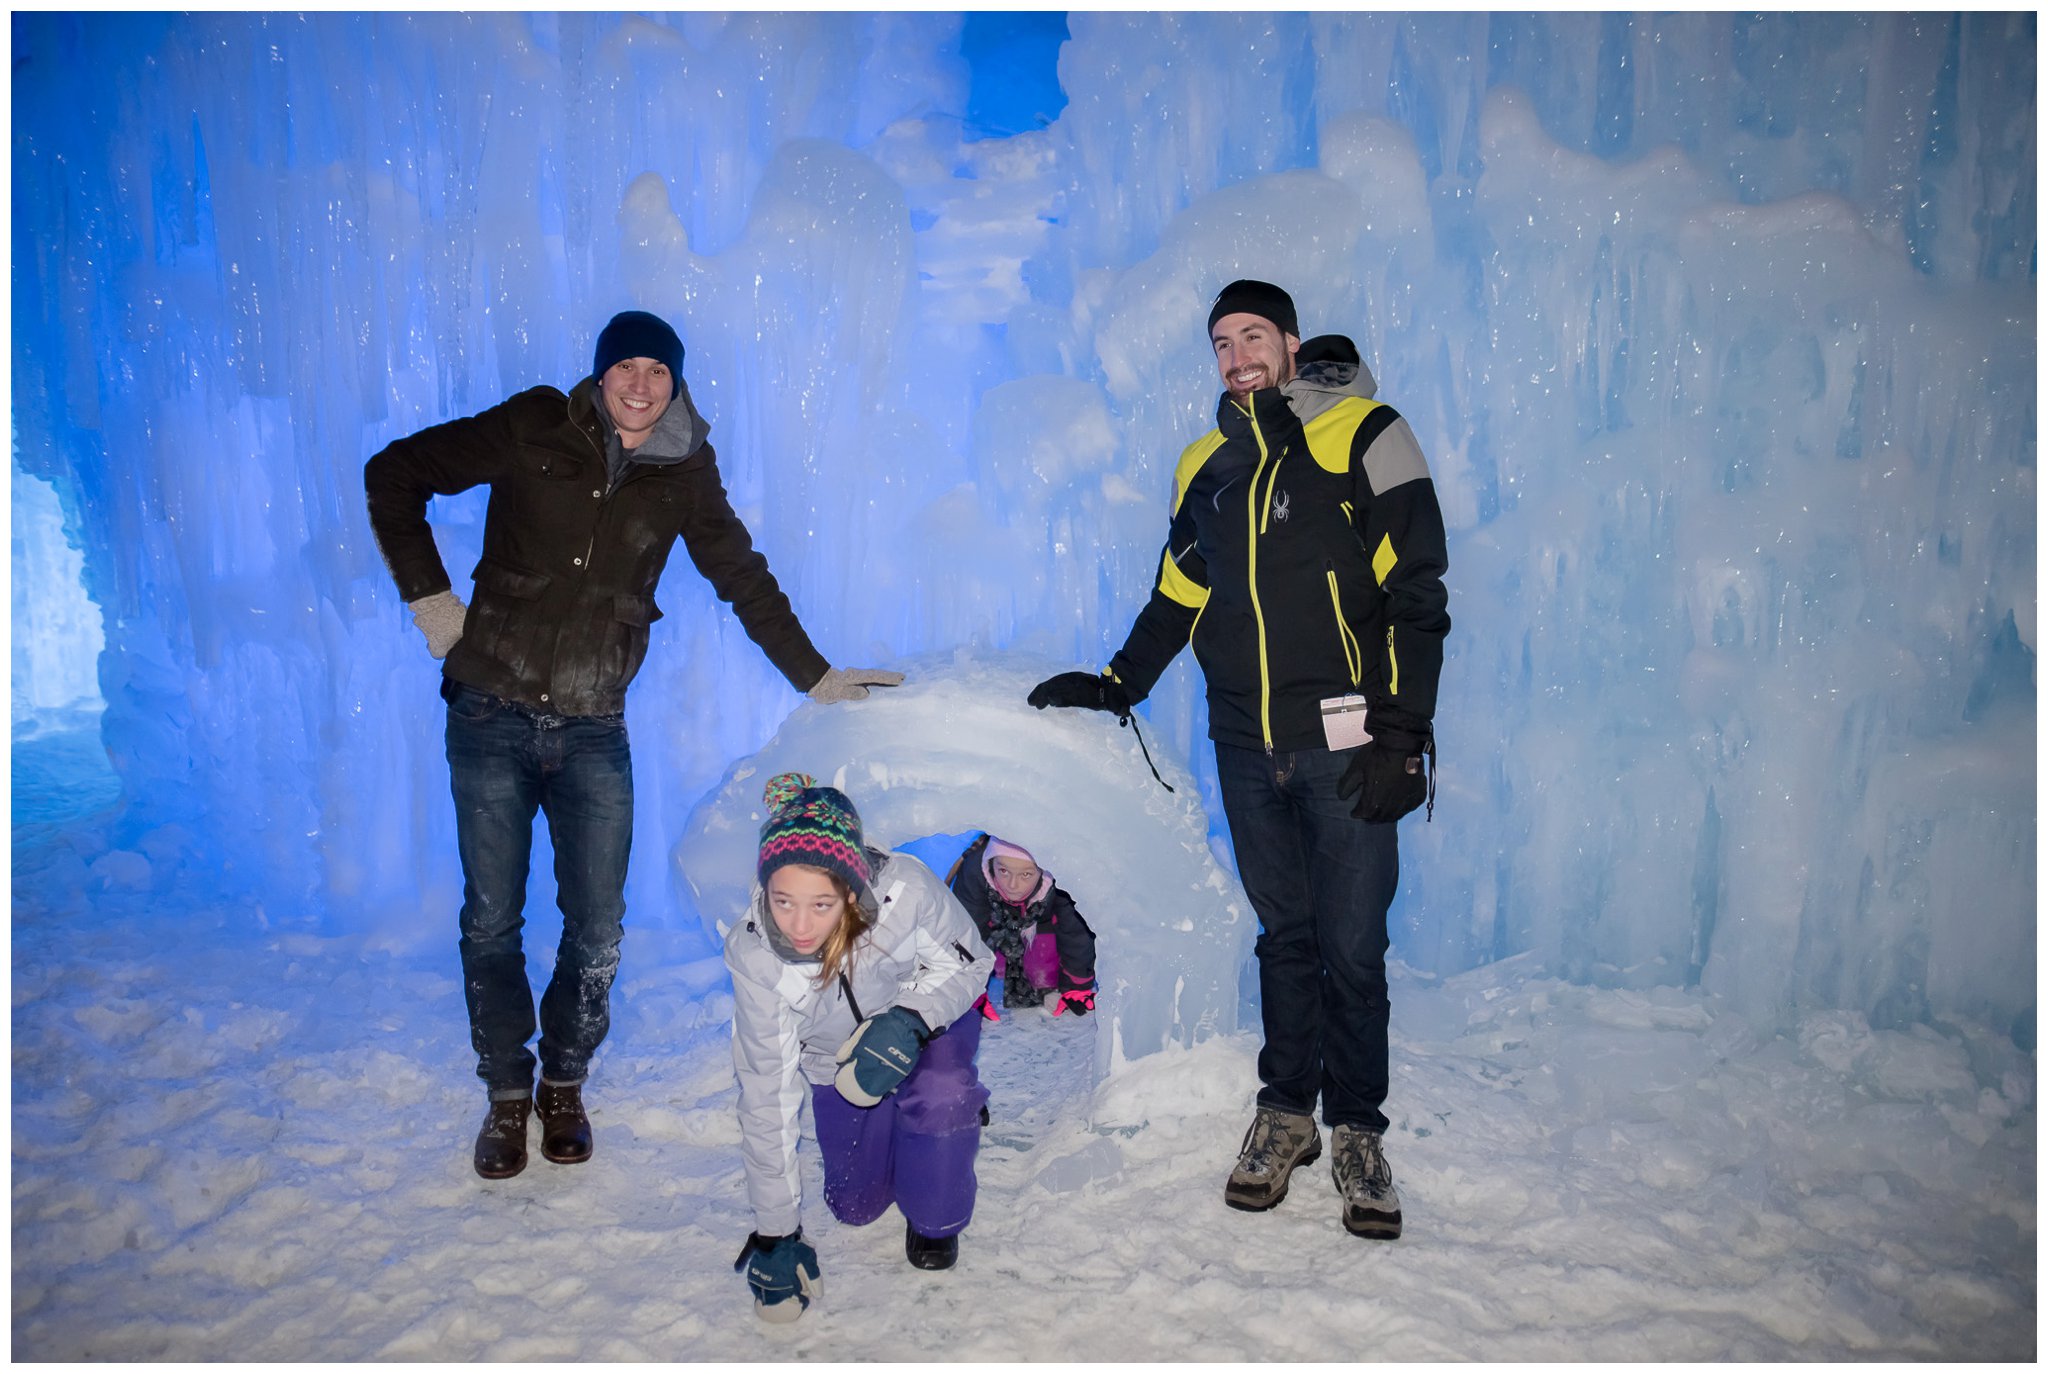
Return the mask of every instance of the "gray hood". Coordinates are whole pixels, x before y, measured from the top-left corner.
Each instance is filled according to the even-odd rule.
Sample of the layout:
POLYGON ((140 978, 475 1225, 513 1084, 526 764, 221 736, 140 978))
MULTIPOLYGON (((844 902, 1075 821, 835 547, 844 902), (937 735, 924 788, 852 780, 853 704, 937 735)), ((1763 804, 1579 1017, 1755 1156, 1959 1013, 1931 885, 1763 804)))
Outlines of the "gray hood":
POLYGON ((694 454, 708 439, 710 425, 695 408, 686 382, 679 380, 677 394, 648 437, 632 454, 633 461, 655 464, 680 462, 694 454))
POLYGON ((710 425, 695 408, 686 382, 679 378, 677 393, 652 430, 637 448, 628 453, 620 443, 617 430, 593 378, 591 400, 605 431, 608 480, 616 486, 629 462, 653 465, 667 465, 682 462, 696 453, 707 442, 710 425))
POLYGON ((1296 416, 1305 424, 1349 396, 1373 399, 1376 394, 1376 380, 1351 340, 1343 335, 1321 335, 1304 341, 1296 355, 1296 375, 1280 388, 1296 416))

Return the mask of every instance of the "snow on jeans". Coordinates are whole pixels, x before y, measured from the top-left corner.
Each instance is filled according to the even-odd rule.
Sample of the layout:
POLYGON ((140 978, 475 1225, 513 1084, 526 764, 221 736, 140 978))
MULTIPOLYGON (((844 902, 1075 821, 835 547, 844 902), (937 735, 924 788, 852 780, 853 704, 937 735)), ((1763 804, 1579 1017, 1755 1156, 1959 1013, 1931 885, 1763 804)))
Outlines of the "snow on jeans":
POLYGON ((618 967, 633 813, 630 747, 623 717, 550 716, 449 681, 442 688, 448 703, 446 741, 464 882, 459 945, 478 1073, 494 1100, 530 1096, 536 1059, 526 1045, 537 1025, 521 935, 535 811, 547 814, 563 928, 553 975, 540 1004, 539 1068, 549 1082, 580 1083, 609 1026, 609 991, 618 967))
POLYGON ((989 1096, 974 1067, 983 1018, 971 1010, 929 1041, 913 1070, 896 1091, 871 1108, 854 1107, 830 1083, 813 1085, 813 1116, 825 1172, 824 1197, 830 1211, 842 1223, 858 1226, 874 1221, 893 1202, 918 1234, 938 1239, 960 1233, 971 1219, 976 1193, 974 1165, 980 1139, 981 1114, 989 1096))

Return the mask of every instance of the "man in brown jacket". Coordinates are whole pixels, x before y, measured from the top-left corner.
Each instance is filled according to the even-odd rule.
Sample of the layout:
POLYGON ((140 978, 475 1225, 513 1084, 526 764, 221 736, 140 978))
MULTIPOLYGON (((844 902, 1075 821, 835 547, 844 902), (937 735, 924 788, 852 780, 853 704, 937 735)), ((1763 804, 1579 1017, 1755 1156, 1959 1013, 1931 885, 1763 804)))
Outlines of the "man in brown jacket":
POLYGON ((465 885, 459 940, 472 1039, 491 1104, 473 1153, 479 1175, 506 1178, 525 1167, 528 1112, 542 1116, 544 1157, 561 1164, 588 1159, 592 1141, 580 1089, 609 1024, 608 993, 618 966, 634 799, 623 699, 648 647, 656 586, 679 536, 695 565, 790 684, 821 703, 864 698, 869 685, 895 685, 900 673, 832 668, 807 635, 724 492, 707 429, 682 380, 683 345, 671 327, 655 315, 631 310, 613 318, 596 339, 592 373, 567 392, 537 386, 475 416, 434 426, 382 449, 364 468, 370 520, 382 553, 434 656, 445 660, 446 739, 465 885), (535 812, 547 813, 564 927, 554 973, 539 1006, 539 1092, 534 1089, 536 1015, 520 935, 535 812), (481 485, 492 488, 471 605, 456 598, 425 516, 428 499, 481 485))

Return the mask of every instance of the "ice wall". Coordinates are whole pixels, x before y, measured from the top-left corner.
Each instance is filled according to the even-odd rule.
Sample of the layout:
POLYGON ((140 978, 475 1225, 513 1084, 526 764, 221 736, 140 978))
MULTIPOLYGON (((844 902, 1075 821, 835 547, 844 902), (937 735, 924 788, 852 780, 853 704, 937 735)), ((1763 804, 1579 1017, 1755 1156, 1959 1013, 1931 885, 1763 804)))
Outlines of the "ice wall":
MULTIPOLYGON (((2030 15, 1072 15, 1056 71, 1068 105, 1045 129, 978 140, 963 121, 977 76, 958 15, 14 16, 15 463, 63 499, 104 626, 105 737, 132 798, 120 843, 149 846, 156 882, 248 883, 272 919, 439 921, 456 888, 433 677, 365 528, 359 464, 385 440, 537 382, 571 383, 609 312, 640 305, 675 317, 733 494, 821 645, 840 663, 989 649, 1093 665, 1116 647, 1155 570, 1172 458, 1209 424, 1216 391, 1200 328, 1213 289, 1246 273, 1289 285, 1308 328, 1352 333, 1431 457, 1451 533, 1453 633, 1442 692, 1438 820, 1408 823, 1395 955, 1440 972, 1526 951, 1576 980, 1705 984, 1768 1023, 1800 1004, 1854 1007, 1888 1023, 1968 1015, 2032 1041, 2035 865, 2035 19, 2030 15)), ((797 700, 683 566, 628 713, 639 749, 634 919, 695 923, 661 861, 700 796, 773 734, 797 700)), ((1147 709, 1211 792, 1198 679, 1183 656, 1147 709)), ((434 511, 452 571, 472 562, 483 506, 473 495, 434 511)))
POLYGON ((37 718, 103 709, 97 685, 97 658, 105 642, 97 610, 82 589, 82 557, 66 533, 64 517, 55 488, 48 482, 16 470, 11 479, 11 605, 14 649, 11 667, 11 716, 17 730, 35 725, 37 718))

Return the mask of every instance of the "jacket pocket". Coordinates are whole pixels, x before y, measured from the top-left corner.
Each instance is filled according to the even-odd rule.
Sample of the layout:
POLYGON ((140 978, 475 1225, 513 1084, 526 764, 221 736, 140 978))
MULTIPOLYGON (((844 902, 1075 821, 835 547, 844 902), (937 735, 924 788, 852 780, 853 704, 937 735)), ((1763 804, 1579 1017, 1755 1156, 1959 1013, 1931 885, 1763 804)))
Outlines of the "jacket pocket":
POLYGON ((475 592, 463 643, 458 647, 489 660, 523 681, 529 676, 531 647, 535 639, 538 617, 536 605, 552 581, 548 575, 533 573, 487 558, 479 562, 472 574, 475 592))
POLYGON ((528 444, 522 446, 520 453, 521 466, 531 475, 550 481, 565 481, 578 476, 581 464, 576 456, 559 450, 528 444))
POLYGON ((613 615, 615 620, 623 625, 645 627, 664 616, 652 596, 632 594, 616 594, 613 599, 613 615))
POLYGON ((652 596, 619 592, 611 598, 612 615, 604 630, 598 687, 605 692, 623 692, 641 667, 648 649, 651 624, 664 615, 652 596))
POLYGON ((530 573, 487 558, 479 562, 472 574, 473 581, 480 592, 489 592, 525 601, 539 600, 552 580, 547 574, 530 573))

